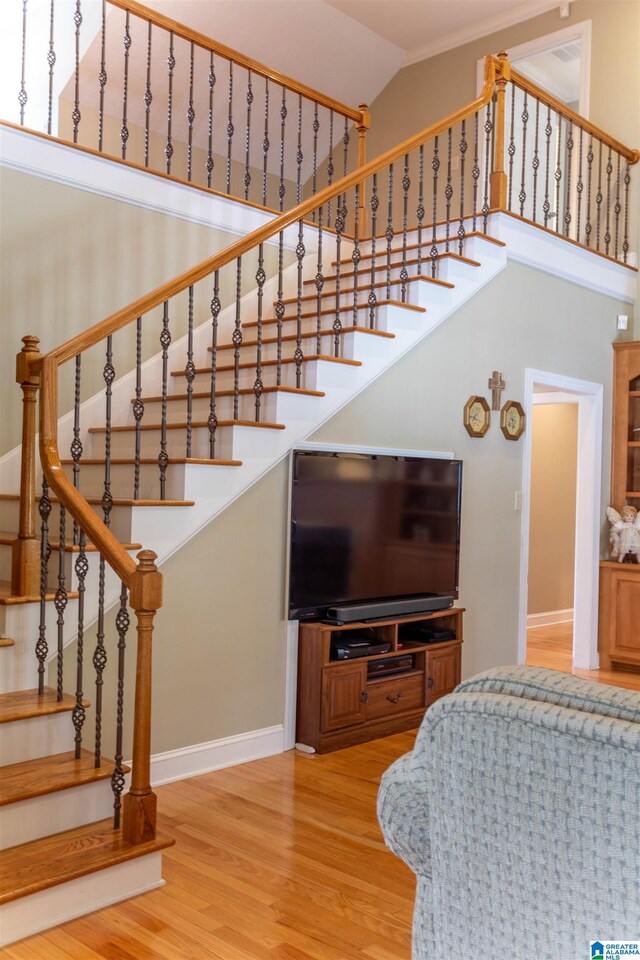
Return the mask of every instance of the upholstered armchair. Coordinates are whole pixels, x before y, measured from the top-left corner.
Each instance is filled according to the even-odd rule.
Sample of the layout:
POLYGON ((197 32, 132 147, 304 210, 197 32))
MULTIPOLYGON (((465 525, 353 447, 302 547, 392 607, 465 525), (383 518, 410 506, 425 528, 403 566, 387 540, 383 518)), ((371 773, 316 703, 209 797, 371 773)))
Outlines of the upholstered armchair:
POLYGON ((640 693, 589 682, 556 671, 527 667, 496 668, 462 683, 427 712, 412 752, 400 758, 383 775, 377 809, 386 843, 417 875, 413 934, 413 960, 475 960, 479 958, 589 960, 591 940, 640 940, 640 693))

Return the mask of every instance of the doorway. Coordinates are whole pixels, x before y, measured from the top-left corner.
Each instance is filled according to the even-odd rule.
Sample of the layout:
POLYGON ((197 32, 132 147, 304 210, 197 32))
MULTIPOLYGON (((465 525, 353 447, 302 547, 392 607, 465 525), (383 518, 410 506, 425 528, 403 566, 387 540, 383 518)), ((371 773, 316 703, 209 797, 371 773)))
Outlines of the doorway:
MULTIPOLYGON (((601 512, 602 421, 603 385, 528 368, 525 372, 525 408, 529 424, 533 423, 533 409, 537 398, 559 404, 571 404, 577 407, 576 468, 575 495, 575 536, 573 542, 573 591, 572 606, 573 614, 572 662, 574 667, 593 669, 598 667, 597 628, 601 512)), ((533 430, 529 429, 525 434, 523 469, 519 644, 519 663, 525 663, 527 640, 527 618, 529 603, 529 557, 531 534, 531 509, 533 430)))

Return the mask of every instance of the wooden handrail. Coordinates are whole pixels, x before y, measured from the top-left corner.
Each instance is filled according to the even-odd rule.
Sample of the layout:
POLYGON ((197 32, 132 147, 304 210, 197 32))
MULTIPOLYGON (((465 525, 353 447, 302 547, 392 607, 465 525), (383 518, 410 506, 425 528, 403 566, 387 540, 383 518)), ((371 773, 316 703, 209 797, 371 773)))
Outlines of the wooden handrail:
POLYGON ((48 353, 46 357, 63 364, 190 286, 275 236, 314 211, 444 131, 475 113, 490 101, 496 80, 501 68, 501 61, 488 55, 485 59, 485 78, 481 94, 470 104, 461 108, 441 121, 433 124, 361 167, 355 170, 311 197, 177 277, 173 279, 48 353))
POLYGON ((107 0, 110 4, 133 14, 169 31, 201 48, 216 54, 272 81, 281 86, 340 114, 368 128, 368 111, 361 109, 354 109, 307 86, 225 45, 213 40, 207 36, 145 6, 135 0, 107 0))
POLYGON ((509 79, 517 86, 525 90, 546 105, 574 123, 579 127, 607 145, 624 157, 633 165, 640 160, 640 151, 629 148, 574 111, 564 103, 553 96, 516 71, 511 68, 509 79))

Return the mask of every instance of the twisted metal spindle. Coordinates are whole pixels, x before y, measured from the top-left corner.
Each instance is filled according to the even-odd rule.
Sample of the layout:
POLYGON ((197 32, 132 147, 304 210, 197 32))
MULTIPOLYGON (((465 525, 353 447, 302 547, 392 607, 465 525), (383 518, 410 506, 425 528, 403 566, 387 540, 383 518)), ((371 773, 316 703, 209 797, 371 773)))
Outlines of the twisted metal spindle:
POLYGON ((607 162, 605 169, 607 175, 606 198, 605 235, 604 239, 605 243, 605 252, 608 256, 611 240, 611 225, 610 221, 611 203, 611 175, 613 170, 612 159, 612 151, 609 145, 607 162))
POLYGON ((489 179, 491 148, 491 137, 493 128, 493 124, 491 108, 491 103, 489 102, 486 109, 486 119, 484 124, 485 136, 485 162, 484 185, 484 195, 482 208, 483 220, 483 233, 486 234, 488 226, 489 202, 489 179))
POLYGON ((515 141, 515 95, 516 89, 515 84, 511 84, 511 91, 510 128, 509 144, 507 151, 509 157, 508 194, 508 209, 512 210, 513 174, 513 163, 516 150, 515 141))
POLYGON ((317 266, 315 279, 316 295, 316 355, 322 354, 322 291, 324 286, 323 263, 323 207, 321 206, 318 212, 318 217, 317 221, 318 227, 317 266))
POLYGON ((233 137, 234 133, 233 114, 233 62, 229 60, 228 109, 227 138, 227 160, 226 183, 226 190, 227 194, 231 194, 231 166, 233 137))
POLYGON ((251 110, 254 98, 252 86, 252 75, 251 70, 248 70, 248 75, 246 99, 247 109, 246 131, 245 138, 245 169, 243 178, 244 190, 244 199, 248 201, 251 181, 250 160, 251 126, 251 110))
POLYGON ((142 354, 142 317, 137 317, 136 322, 136 374, 135 397, 133 405, 133 412, 135 423, 134 441, 135 445, 134 454, 134 484, 133 499, 138 501, 140 490, 141 433, 141 423, 144 413, 144 404, 142 398, 142 381, 141 376, 142 354))
POLYGON ((81 528, 79 536, 78 554, 74 567, 78 585, 78 619, 76 645, 76 679, 75 702, 72 712, 72 721, 75 732, 75 759, 81 759, 82 739, 82 732, 86 716, 86 711, 84 705, 84 631, 86 579, 89 567, 86 552, 86 535, 81 528))
POLYGON ((618 258, 619 244, 619 233, 621 205, 620 200, 620 176, 621 158, 619 152, 617 155, 617 167, 615 180, 616 186, 616 194, 614 210, 615 222, 614 256, 617 261, 618 258))
POLYGON ((21 68, 21 78, 20 89, 18 95, 18 100, 20 107, 20 124, 24 126, 24 112, 28 97, 25 84, 26 60, 26 46, 27 24, 27 4, 28 0, 23 0, 22 21, 22 45, 21 68))
POLYGON ((368 297, 369 317, 369 328, 374 330, 375 322, 375 313, 377 305, 376 284, 376 246, 377 214, 379 203, 377 184, 377 174, 373 174, 372 183, 372 190, 370 204, 372 215, 371 250, 371 259, 370 288, 368 297))
POLYGON ((560 233, 561 211, 560 199, 561 197, 561 190, 562 170, 560 145, 562 142, 562 115, 558 113, 558 134, 557 145, 556 166, 554 176, 556 185, 555 194, 556 233, 560 233))
POLYGON ((172 140, 172 111, 173 89, 173 74, 176 63, 174 52, 174 34, 170 31, 169 38, 169 55, 167 59, 168 73, 168 94, 167 117, 167 139, 165 148, 166 170, 168 175, 171 171, 171 164, 174 151, 172 140))
POLYGON ((348 150, 350 139, 348 123, 347 117, 344 117, 344 133, 342 138, 344 150, 344 154, 343 175, 346 176, 348 171, 348 150))
POLYGON ((628 252, 629 250, 628 227, 629 197, 629 186, 631 181, 629 167, 629 162, 627 162, 625 166, 625 175, 623 180, 625 187, 624 215, 623 228, 623 241, 622 245, 623 255, 623 262, 627 263, 628 252))
POLYGON ((296 347, 294 353, 294 359, 296 374, 296 388, 300 389, 302 381, 302 365, 304 358, 302 347, 302 303, 303 281, 303 262, 306 250, 304 243, 303 220, 301 219, 298 224, 298 240, 296 248, 297 268, 297 303, 296 326, 296 347))
POLYGON ((568 136, 566 144, 567 158, 566 190, 565 197, 564 232, 567 237, 569 236, 571 221, 572 221, 571 206, 572 197, 571 190, 572 164, 572 154, 574 145, 573 132, 573 124, 569 120, 568 136))
POLYGON ((257 287, 257 328, 256 351, 256 374, 254 384, 255 406, 255 421, 259 423, 261 415, 261 401, 264 390, 264 385, 262 377, 262 350, 263 328, 263 290, 266 279, 266 274, 264 268, 264 245, 260 244, 258 250, 258 268, 255 276, 257 287))
MULTIPOLYGON (((459 224, 457 233, 458 239, 458 252, 461 257, 464 249, 464 244, 466 233, 465 229, 464 208, 465 167, 465 161, 468 144, 466 138, 466 121, 462 119, 461 126, 461 137, 459 146, 460 160, 460 189, 459 224)), ((420 267, 421 265, 419 260, 419 273, 421 272, 420 267)))
MULTIPOLYGON (((327 180, 329 187, 333 182, 333 175, 335 171, 333 160, 334 119, 334 113, 332 109, 330 110, 329 129, 329 148, 327 168, 327 180)), ((332 203, 329 199, 327 211, 327 226, 331 226, 331 219, 332 203)))
POLYGON ((312 126, 313 132, 313 155, 312 178, 312 189, 314 196, 317 191, 317 172, 318 150, 318 135, 320 128, 320 124, 318 116, 318 106, 317 102, 314 102, 314 118, 312 126))
POLYGON ((576 186, 577 198, 576 223, 576 228, 575 239, 581 243, 581 213, 582 195, 584 190, 583 169, 583 136, 584 132, 582 127, 580 127, 579 134, 579 147, 578 170, 578 174, 576 186))
POLYGON ((192 178, 193 137, 193 130, 195 118, 194 99, 194 43, 191 41, 190 46, 189 88, 189 95, 187 115, 188 132, 187 145, 187 180, 190 182, 192 178))
POLYGON ((354 246, 351 257, 353 268, 353 325, 358 327, 358 287, 359 265, 361 257, 360 251, 359 230, 359 197, 360 199, 359 185, 355 185, 354 214, 354 246))
POLYGON ((527 93, 525 90, 524 97, 524 101, 523 110, 521 115, 522 125, 522 154, 521 177, 521 187, 518 197, 520 205, 520 216, 524 216, 524 210, 527 197, 525 186, 526 182, 526 154, 527 126, 529 118, 527 93))
POLYGON ((596 249, 600 250, 601 207, 602 208, 603 197, 602 190, 602 142, 599 140, 598 147, 598 182, 596 198, 596 249))
MULTIPOLYGON (((75 362, 74 407, 73 437, 70 448, 70 451, 73 462, 73 484, 75 489, 79 489, 80 485, 80 463, 83 452, 83 446, 80 436, 80 410, 81 388, 81 359, 82 355, 78 354, 75 362)), ((77 523, 74 523, 73 543, 77 544, 80 529, 77 523)))
POLYGON ((451 209, 451 201, 453 193, 452 182, 452 128, 450 127, 447 132, 447 172, 445 190, 445 208, 446 212, 445 235, 445 251, 448 253, 450 249, 450 231, 451 209))
POLYGON ((437 135, 434 140, 434 144, 432 162, 433 179, 432 202, 432 241, 430 250, 431 268, 431 275, 435 278, 436 270, 438 249, 437 244, 437 215, 438 193, 438 173, 440 165, 439 152, 439 138, 437 135))
POLYGON ((209 92, 208 117, 208 152, 206 161, 207 181, 207 186, 211 188, 214 167, 213 146, 214 112, 214 90, 216 82, 215 66, 214 61, 214 55, 211 51, 208 80, 209 92))
POLYGON ((336 200, 335 232, 336 234, 336 266, 335 289, 335 315, 332 327, 334 337, 333 348, 335 357, 339 357, 340 349, 340 339, 342 331, 342 324, 340 316, 341 280, 341 250, 342 234, 344 227, 343 208, 341 195, 336 200))
POLYGON ((66 575, 65 568, 66 558, 65 554, 66 538, 66 510, 60 503, 59 516, 58 574, 54 603, 57 614, 57 699, 59 703, 63 700, 64 682, 64 665, 63 661, 64 651, 64 627, 65 621, 64 616, 68 601, 68 596, 66 588, 66 575))
POLYGON ((121 582, 120 603, 115 622, 118 638, 117 683, 116 706, 116 740, 115 745, 114 768, 111 778, 111 786, 114 798, 114 828, 119 829, 122 803, 121 799, 125 784, 125 776, 123 766, 123 734, 126 637, 130 624, 130 619, 127 602, 127 586, 121 582))
POLYGON ((81 9, 81 0, 76 0, 76 8, 73 18, 76 29, 75 32, 75 58, 74 109, 72 113, 73 127, 73 142, 77 144, 78 138, 79 126, 81 119, 81 114, 79 105, 80 101, 80 30, 83 19, 81 9))
POLYGON ((103 377, 105 384, 105 458, 103 492, 101 501, 105 526, 110 526, 110 517, 113 500, 111 490, 111 446, 112 424, 112 388, 115 377, 115 369, 113 365, 113 355, 112 336, 107 337, 106 361, 103 371, 103 377))
POLYGON ((282 212, 284 208, 284 201, 286 190, 284 182, 284 168, 285 146, 285 127, 287 115, 286 96, 286 89, 283 85, 280 113, 281 124, 280 125, 281 130, 280 135, 280 177, 278 193, 279 199, 279 210, 282 212))
POLYGON ((50 11, 50 22, 49 49, 47 55, 47 62, 49 66, 49 80, 47 132, 50 136, 52 132, 53 91, 54 77, 54 68, 56 61, 56 55, 54 47, 54 21, 55 17, 54 8, 54 0, 51 0, 50 11))
POLYGON ((107 662, 107 653, 105 645, 105 585, 106 565, 104 556, 100 554, 99 564, 97 638, 92 659, 95 675, 95 708, 94 747, 94 768, 99 768, 101 764, 102 750, 102 724, 104 673, 107 662))
POLYGON ((476 232, 477 226, 478 204, 478 191, 480 174, 479 153, 479 111, 474 114, 474 157, 472 171, 473 188, 472 219, 472 226, 473 232, 476 232))
POLYGON ((535 117, 534 144, 532 164, 533 172, 532 205, 532 219, 534 223, 537 222, 537 186, 538 172, 540 164, 539 153, 539 122, 540 102, 536 97, 535 102, 535 117))
POLYGON ((234 381, 233 404, 233 420, 239 420, 239 397, 240 357, 240 350, 243 340, 243 336, 241 326, 241 299, 242 277, 242 257, 237 257, 236 284, 235 319, 232 340, 234 347, 234 381))
POLYGON ((48 645, 46 637, 46 610, 48 575, 48 565, 51 552, 48 536, 48 522, 52 507, 49 495, 49 485, 43 476, 42 487, 42 493, 39 504, 39 512, 41 520, 40 606, 40 612, 38 636, 35 649, 36 656, 38 663, 38 692, 40 696, 44 695, 45 664, 48 653, 48 645))
POLYGON ((587 155, 587 205, 585 231, 585 242, 587 247, 590 246, 591 235, 592 231, 591 212, 592 182, 592 172, 594 156, 593 147, 593 142, 590 136, 589 145, 587 155))
POLYGON ((152 24, 150 20, 148 26, 147 49, 146 81, 144 98, 145 106, 145 121, 144 144, 144 166, 148 168, 149 162, 150 138, 150 121, 151 107, 153 99, 151 84, 152 37, 152 24))
POLYGON ((209 432, 209 454, 211 459, 215 458, 216 437, 218 424, 216 396, 217 368, 217 347, 218 321, 221 308, 219 280, 219 271, 215 270, 213 294, 210 306, 212 321, 211 348, 210 402, 210 407, 207 425, 209 432))
POLYGON ((418 258, 417 271, 418 275, 422 275, 422 261, 423 257, 422 252, 423 224, 425 215, 424 198, 424 145, 422 144, 419 149, 419 154, 418 177, 419 182, 418 191, 418 204, 416 213, 417 217, 417 233, 418 243, 417 260, 418 258))
POLYGON ((545 127, 546 147, 545 174, 545 198, 543 203, 544 221, 544 225, 546 228, 551 217, 550 184, 551 138, 553 127, 552 129, 550 106, 547 109, 547 118, 545 127))
POLYGON ((263 148, 263 178, 262 201, 262 205, 266 207, 267 201, 268 169, 268 156, 270 147, 269 134, 269 78, 265 78, 265 109, 264 134, 262 146, 263 148))
POLYGON ((104 105, 105 89, 107 81, 106 62, 106 0, 102 0, 101 11, 101 62, 98 77, 100 89, 99 98, 98 127, 98 151, 102 153, 103 147, 104 121, 104 105))
POLYGON ((280 387, 282 380, 282 345, 283 319, 285 311, 285 307, 283 302, 284 236, 282 231, 279 235, 278 246, 278 283, 277 300, 275 305, 276 325, 276 385, 280 387))
POLYGON ((128 109, 129 62, 129 53, 131 45, 130 20, 130 14, 127 9, 125 20, 125 30, 123 39, 124 55, 123 96, 123 105, 122 124, 120 134, 122 149, 122 159, 126 159, 127 142, 129 137, 128 121, 127 117, 128 109))
POLYGON ((303 157, 302 144, 302 97, 299 93, 298 100, 297 140, 296 165, 296 203, 299 204, 301 200, 302 170, 303 157))
POLYGON ((169 308, 168 301, 164 301, 163 307, 162 330, 159 339, 162 350, 162 377, 161 410, 160 448, 158 456, 158 461, 160 481, 160 499, 164 500, 166 496, 166 474, 169 458, 167 447, 167 406, 168 384, 168 351, 172 340, 169 328, 169 308))
POLYGON ((193 381, 196 375, 195 365, 193 359, 193 307, 194 289, 192 284, 188 291, 188 323, 187 346, 187 360, 185 368, 185 377, 187 384, 187 416, 186 439, 186 457, 190 458, 192 454, 192 428, 193 406, 193 381))
POLYGON ((404 169, 402 182, 403 194, 403 210, 402 233, 402 262, 400 274, 401 286, 401 301, 406 303, 408 274, 407 267, 407 242, 408 220, 408 198, 411 181, 409 175, 409 155, 405 153, 404 162, 404 169))

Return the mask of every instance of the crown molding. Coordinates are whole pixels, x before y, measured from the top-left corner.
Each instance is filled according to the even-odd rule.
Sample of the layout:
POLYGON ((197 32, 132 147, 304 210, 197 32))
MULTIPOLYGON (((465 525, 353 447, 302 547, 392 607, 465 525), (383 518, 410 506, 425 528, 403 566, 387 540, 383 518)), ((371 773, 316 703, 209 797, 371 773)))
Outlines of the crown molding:
POLYGON ((405 67, 448 51, 501 30, 533 18, 560 6, 558 0, 535 0, 535 2, 527 2, 512 10, 508 15, 502 14, 483 20, 481 24, 468 27, 429 43, 423 45, 407 53, 403 66, 405 67))

